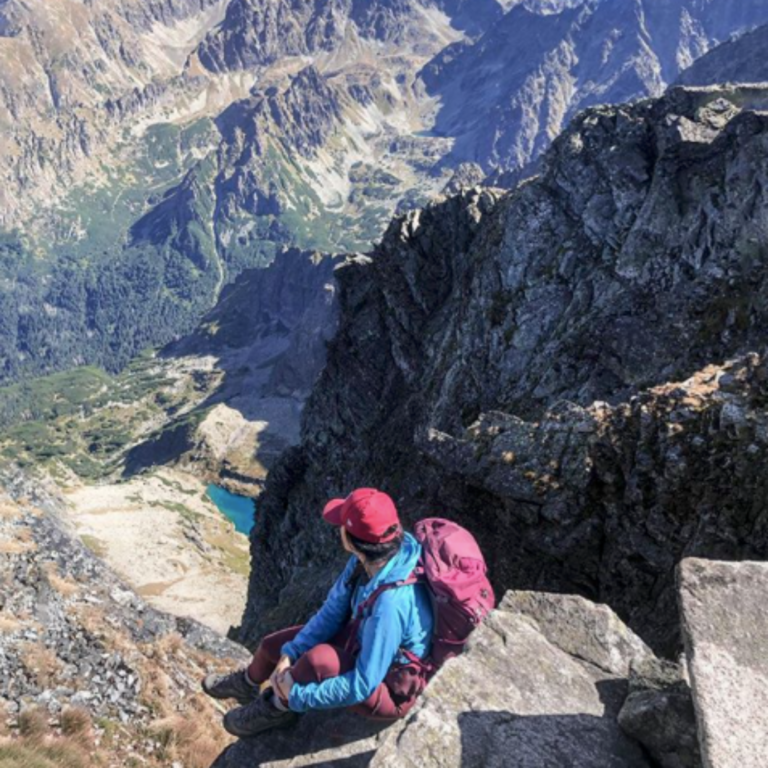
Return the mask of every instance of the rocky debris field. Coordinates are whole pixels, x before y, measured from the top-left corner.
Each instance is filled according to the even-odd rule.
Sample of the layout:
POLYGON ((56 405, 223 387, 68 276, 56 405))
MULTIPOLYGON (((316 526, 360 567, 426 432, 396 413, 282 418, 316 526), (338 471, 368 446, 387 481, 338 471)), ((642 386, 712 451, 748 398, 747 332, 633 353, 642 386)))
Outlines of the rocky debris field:
POLYGON ((59 501, 38 484, 4 472, 0 502, 0 700, 1 710, 0 764, 23 765, 33 756, 69 755, 66 766, 159 766, 182 765, 186 768, 206 768, 226 744, 216 708, 199 692, 199 679, 209 671, 240 665, 247 656, 242 649, 194 621, 175 618, 152 609, 67 530, 59 517, 59 501))

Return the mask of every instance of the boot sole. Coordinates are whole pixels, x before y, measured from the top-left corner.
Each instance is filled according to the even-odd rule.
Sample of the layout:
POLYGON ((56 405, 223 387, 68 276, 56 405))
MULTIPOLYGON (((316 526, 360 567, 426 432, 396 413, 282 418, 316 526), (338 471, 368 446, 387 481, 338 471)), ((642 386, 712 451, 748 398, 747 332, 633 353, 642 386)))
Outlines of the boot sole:
POLYGON ((299 718, 296 715, 295 717, 282 719, 272 723, 265 723, 263 727, 245 732, 240 732, 236 729, 231 729, 227 723, 226 718, 224 718, 223 725, 224 729, 230 734, 240 739, 246 739, 255 737, 267 731, 279 730, 283 730, 291 727, 297 723, 299 718))

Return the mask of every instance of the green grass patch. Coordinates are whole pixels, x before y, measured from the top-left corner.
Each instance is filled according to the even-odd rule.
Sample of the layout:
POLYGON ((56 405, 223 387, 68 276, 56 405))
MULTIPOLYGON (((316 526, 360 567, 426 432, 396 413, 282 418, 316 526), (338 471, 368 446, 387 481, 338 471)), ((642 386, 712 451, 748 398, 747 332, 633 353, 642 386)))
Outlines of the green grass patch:
POLYGON ((104 558, 107 553, 107 547, 103 541, 94 536, 88 535, 83 535, 81 539, 83 543, 89 550, 100 558, 104 558))

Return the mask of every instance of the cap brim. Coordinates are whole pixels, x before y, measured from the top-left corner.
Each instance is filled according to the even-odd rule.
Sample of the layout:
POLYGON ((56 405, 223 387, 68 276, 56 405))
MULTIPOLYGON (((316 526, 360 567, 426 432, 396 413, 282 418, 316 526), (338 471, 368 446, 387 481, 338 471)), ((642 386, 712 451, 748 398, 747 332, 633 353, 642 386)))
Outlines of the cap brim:
POLYGON ((343 525, 342 516, 342 509, 345 499, 332 499, 324 507, 322 515, 324 520, 331 525, 339 527, 343 525))

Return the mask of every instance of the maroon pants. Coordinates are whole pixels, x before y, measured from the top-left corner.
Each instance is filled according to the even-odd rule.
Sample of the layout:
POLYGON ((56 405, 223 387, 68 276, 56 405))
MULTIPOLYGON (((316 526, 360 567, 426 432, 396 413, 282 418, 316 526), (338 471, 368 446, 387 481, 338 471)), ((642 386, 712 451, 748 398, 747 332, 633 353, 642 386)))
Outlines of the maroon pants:
MULTIPOLYGON (((373 719, 390 720, 401 718, 412 708, 427 682, 417 664, 393 665, 385 679, 367 700, 350 708, 354 712, 373 719)), ((329 642, 315 646, 296 660, 291 668, 291 674, 295 682, 301 684, 314 683, 343 674, 353 669, 355 665, 355 656, 344 648, 348 634, 345 629, 329 642)), ((267 680, 272 674, 281 655, 281 646, 295 638, 303 626, 299 625, 268 635, 261 642, 248 669, 248 675, 252 682, 259 684, 267 680)))

